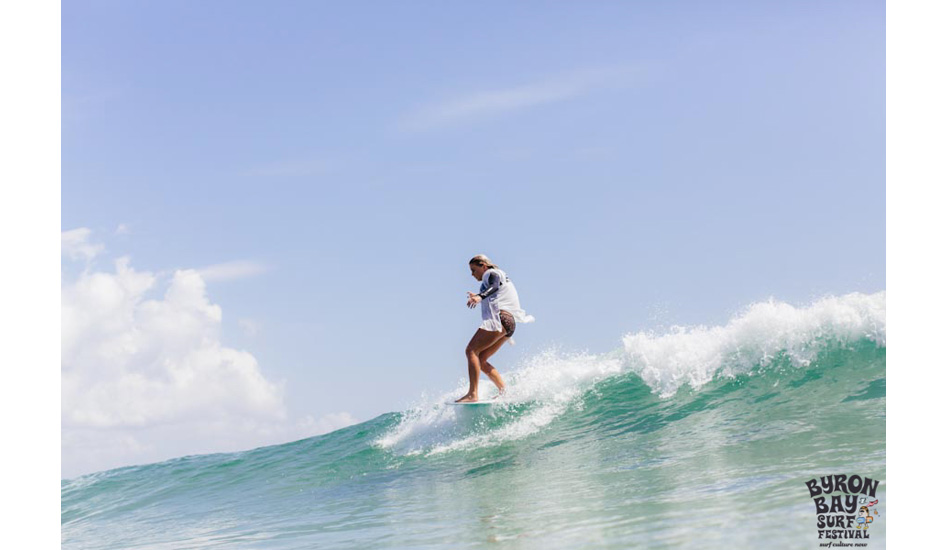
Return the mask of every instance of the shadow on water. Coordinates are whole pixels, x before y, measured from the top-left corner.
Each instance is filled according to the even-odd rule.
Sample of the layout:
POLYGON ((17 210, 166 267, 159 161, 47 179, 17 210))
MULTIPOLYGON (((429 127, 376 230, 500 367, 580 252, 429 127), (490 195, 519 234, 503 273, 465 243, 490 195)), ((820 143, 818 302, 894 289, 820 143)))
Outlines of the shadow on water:
POLYGON ((855 394, 846 398, 841 402, 860 401, 882 398, 886 397, 886 381, 883 377, 870 382, 861 393, 855 394))
POLYGON ((463 474, 467 477, 471 477, 483 475, 503 469, 519 465, 517 460, 514 456, 510 456, 482 466, 481 466, 470 469, 463 474))

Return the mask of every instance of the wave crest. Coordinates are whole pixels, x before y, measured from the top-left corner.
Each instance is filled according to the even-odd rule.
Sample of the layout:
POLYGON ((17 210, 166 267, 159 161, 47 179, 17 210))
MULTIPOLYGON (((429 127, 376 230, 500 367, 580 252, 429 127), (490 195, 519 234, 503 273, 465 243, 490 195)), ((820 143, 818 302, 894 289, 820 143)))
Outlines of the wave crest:
POLYGON ((665 397, 673 395, 684 383, 698 389, 718 375, 733 376, 750 372, 758 366, 770 363, 777 355, 784 354, 795 366, 806 366, 830 343, 844 344, 866 340, 874 341, 880 348, 885 346, 886 327, 885 318, 886 308, 885 291, 870 295, 857 293, 820 299, 808 307, 800 308, 774 300, 753 304, 723 326, 673 327, 668 333, 660 335, 650 332, 630 333, 623 338, 625 363, 656 392, 665 397))

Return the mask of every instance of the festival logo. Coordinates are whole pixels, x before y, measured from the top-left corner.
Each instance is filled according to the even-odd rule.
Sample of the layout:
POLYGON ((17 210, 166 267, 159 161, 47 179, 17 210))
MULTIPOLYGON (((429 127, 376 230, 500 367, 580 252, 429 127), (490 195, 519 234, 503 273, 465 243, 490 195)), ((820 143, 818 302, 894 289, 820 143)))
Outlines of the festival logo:
POLYGON ((825 476, 809 480, 806 484, 816 509, 818 535, 819 547, 865 547, 877 522, 882 521, 878 510, 880 501, 875 495, 880 481, 858 475, 837 474, 825 476), (857 539, 851 541, 845 539, 857 539))

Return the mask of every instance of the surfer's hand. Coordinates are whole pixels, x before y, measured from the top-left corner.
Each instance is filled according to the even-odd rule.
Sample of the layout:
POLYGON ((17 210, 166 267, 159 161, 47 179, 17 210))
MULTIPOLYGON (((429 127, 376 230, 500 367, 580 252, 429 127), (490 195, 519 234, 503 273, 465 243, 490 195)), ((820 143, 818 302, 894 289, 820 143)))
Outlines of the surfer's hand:
POLYGON ((470 309, 475 307, 481 300, 480 296, 472 292, 468 292, 469 297, 467 305, 470 309))

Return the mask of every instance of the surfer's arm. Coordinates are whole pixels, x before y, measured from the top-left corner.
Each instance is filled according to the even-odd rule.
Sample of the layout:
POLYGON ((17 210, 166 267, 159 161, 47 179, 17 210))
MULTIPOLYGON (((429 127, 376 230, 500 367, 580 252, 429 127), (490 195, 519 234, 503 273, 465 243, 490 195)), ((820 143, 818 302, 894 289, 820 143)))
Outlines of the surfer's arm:
POLYGON ((500 276, 495 272, 491 271, 487 273, 487 279, 486 283, 488 286, 485 290, 476 295, 482 299, 487 298, 495 293, 499 290, 501 283, 500 276))

